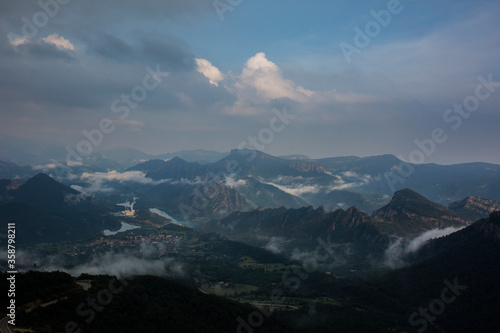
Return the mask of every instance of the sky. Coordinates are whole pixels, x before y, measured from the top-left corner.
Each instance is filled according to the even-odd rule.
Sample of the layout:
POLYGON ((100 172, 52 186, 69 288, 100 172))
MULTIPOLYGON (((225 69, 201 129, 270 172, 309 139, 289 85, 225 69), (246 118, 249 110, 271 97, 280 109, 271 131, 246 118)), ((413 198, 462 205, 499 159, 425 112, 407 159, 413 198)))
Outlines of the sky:
POLYGON ((273 155, 304 154, 314 158, 341 156, 364 156, 392 154, 410 162, 450 164, 478 161, 500 164, 500 72, 500 2, 493 0, 445 0, 439 1, 409 0, 368 1, 286 0, 174 0, 160 1, 92 0, 0 1, 0 153, 28 147, 67 147, 81 155, 117 147, 129 147, 156 154, 188 149, 206 149, 224 152, 236 148, 255 148, 273 155))

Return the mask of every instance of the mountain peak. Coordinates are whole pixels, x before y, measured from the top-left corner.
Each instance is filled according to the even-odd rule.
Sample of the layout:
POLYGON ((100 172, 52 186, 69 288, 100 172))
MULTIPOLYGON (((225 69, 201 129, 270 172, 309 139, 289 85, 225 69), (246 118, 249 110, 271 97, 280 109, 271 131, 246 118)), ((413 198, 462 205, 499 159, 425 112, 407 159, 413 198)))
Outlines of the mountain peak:
POLYGON ((415 191, 408 189, 403 189, 395 193, 389 204, 373 212, 372 216, 386 219, 384 225, 387 231, 399 234, 404 236, 415 235, 436 228, 443 228, 451 226, 464 226, 468 222, 457 215, 457 214, 449 209, 430 200, 415 191))
POLYGON ((70 194, 75 195, 81 193, 63 184, 58 182, 49 176, 43 173, 39 173, 24 183, 13 193, 16 201, 47 207, 60 207, 66 205, 65 201, 66 195, 70 194))
POLYGON ((176 156, 169 160, 161 164, 156 168, 148 172, 147 172, 146 176, 155 180, 168 179, 193 179, 198 176, 202 176, 206 171, 205 167, 200 164, 196 162, 188 162, 181 158, 176 156))
POLYGON ((416 199, 425 200, 429 201, 429 200, 420 194, 408 188, 407 188, 396 191, 394 194, 392 200, 405 199, 416 199))
POLYGON ((181 158, 177 156, 176 156, 171 159, 165 162, 166 163, 179 163, 177 164, 184 163, 190 163, 181 158))
POLYGON ((374 216, 386 218, 391 217, 402 214, 406 211, 410 211, 414 213, 426 208, 429 207, 435 210, 439 208, 446 209, 446 208, 435 203, 429 200, 420 194, 410 189, 406 188, 395 192, 390 202, 385 206, 378 210, 373 213, 374 216))
POLYGON ((20 188, 25 190, 29 189, 30 190, 40 190, 43 188, 46 190, 55 190, 55 189, 72 194, 78 194, 79 192, 75 190, 56 181, 56 180, 44 173, 38 173, 38 174, 27 180, 20 188))
POLYGON ((226 158, 230 158, 235 160, 239 160, 243 158, 252 161, 250 160, 259 159, 265 159, 270 158, 279 159, 279 158, 269 155, 261 151, 246 148, 244 149, 232 149, 230 153, 226 158))

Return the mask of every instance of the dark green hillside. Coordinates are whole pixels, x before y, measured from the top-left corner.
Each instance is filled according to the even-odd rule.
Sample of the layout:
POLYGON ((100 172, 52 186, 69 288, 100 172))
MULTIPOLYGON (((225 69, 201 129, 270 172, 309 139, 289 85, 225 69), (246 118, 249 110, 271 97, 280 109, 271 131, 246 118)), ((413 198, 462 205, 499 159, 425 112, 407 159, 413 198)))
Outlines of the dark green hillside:
MULTIPOLYGON (((218 333, 225 332, 236 332, 238 325, 237 317, 245 318, 257 308, 211 295, 207 295, 178 283, 157 277, 149 276, 140 276, 122 283, 109 276, 85 276, 85 279, 91 279, 92 287, 87 291, 79 290, 66 293, 67 299, 60 299, 57 303, 45 308, 39 307, 30 313, 19 313, 17 326, 34 328, 38 332, 64 332, 68 322, 72 322, 83 332, 105 333, 126 332, 208 332, 218 333), (104 293, 111 295, 109 299, 102 295, 105 305, 96 304, 99 311, 93 311, 87 300, 98 298, 104 293), (82 316, 78 315, 76 309, 83 303, 81 310, 82 316), (111 280, 114 293, 109 290, 111 280)), ((270 317, 265 320, 255 332, 294 332, 294 328, 280 320, 270 317)))
POLYGON ((137 203, 137 208, 157 208, 164 211, 177 218, 194 219, 206 218, 204 219, 218 218, 226 216, 235 211, 244 211, 253 208, 242 195, 237 190, 220 183, 215 183, 211 186, 207 186, 207 196, 203 192, 205 187, 181 182, 176 183, 164 182, 144 192, 141 196, 137 203))
POLYGON ((435 299, 441 297, 441 292, 447 285, 446 280, 455 285, 455 279, 458 284, 466 286, 466 290, 460 290, 461 295, 456 298, 435 321, 435 325, 443 331, 448 332, 498 332, 500 328, 500 318, 497 313, 500 308, 500 286, 499 282, 500 268, 500 213, 491 213, 490 218, 481 220, 470 226, 460 231, 445 237, 434 240, 427 244, 421 252, 421 256, 425 256, 429 259, 389 274, 377 284, 384 293, 392 297, 407 301, 414 309, 408 315, 422 306, 428 307, 429 303, 435 299))
POLYGON ((274 186, 257 181, 254 177, 248 177, 246 178, 238 179, 240 182, 236 188, 246 199, 250 203, 255 207, 277 208, 283 206, 290 208, 298 208, 308 206, 308 203, 304 200, 298 197, 285 192, 274 186))

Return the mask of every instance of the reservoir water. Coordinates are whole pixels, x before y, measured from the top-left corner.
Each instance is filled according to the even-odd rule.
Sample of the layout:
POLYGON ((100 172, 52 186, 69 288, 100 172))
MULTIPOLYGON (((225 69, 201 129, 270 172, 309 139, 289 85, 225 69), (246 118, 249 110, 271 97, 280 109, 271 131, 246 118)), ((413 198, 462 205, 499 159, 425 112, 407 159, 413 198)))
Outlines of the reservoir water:
POLYGON ((103 235, 108 236, 112 235, 116 235, 118 233, 136 229, 140 228, 142 227, 122 222, 121 223, 121 227, 119 230, 115 231, 105 230, 103 231, 103 235))
POLYGON ((165 212, 155 208, 150 208, 149 211, 155 214, 170 220, 175 224, 188 227, 190 228, 194 228, 199 227, 202 223, 203 222, 185 220, 181 221, 177 221, 176 219, 165 212))

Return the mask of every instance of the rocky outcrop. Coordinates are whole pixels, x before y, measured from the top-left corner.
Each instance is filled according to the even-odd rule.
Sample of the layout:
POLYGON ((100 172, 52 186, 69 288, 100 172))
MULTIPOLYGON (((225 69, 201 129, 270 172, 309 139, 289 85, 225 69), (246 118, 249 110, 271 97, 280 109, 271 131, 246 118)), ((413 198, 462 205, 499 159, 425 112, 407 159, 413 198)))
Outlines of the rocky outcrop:
POLYGON ((492 212, 500 210, 500 203, 498 202, 478 197, 469 196, 462 200, 454 202, 449 205, 449 208, 464 218, 472 222, 479 220, 479 219, 487 217, 492 212))

